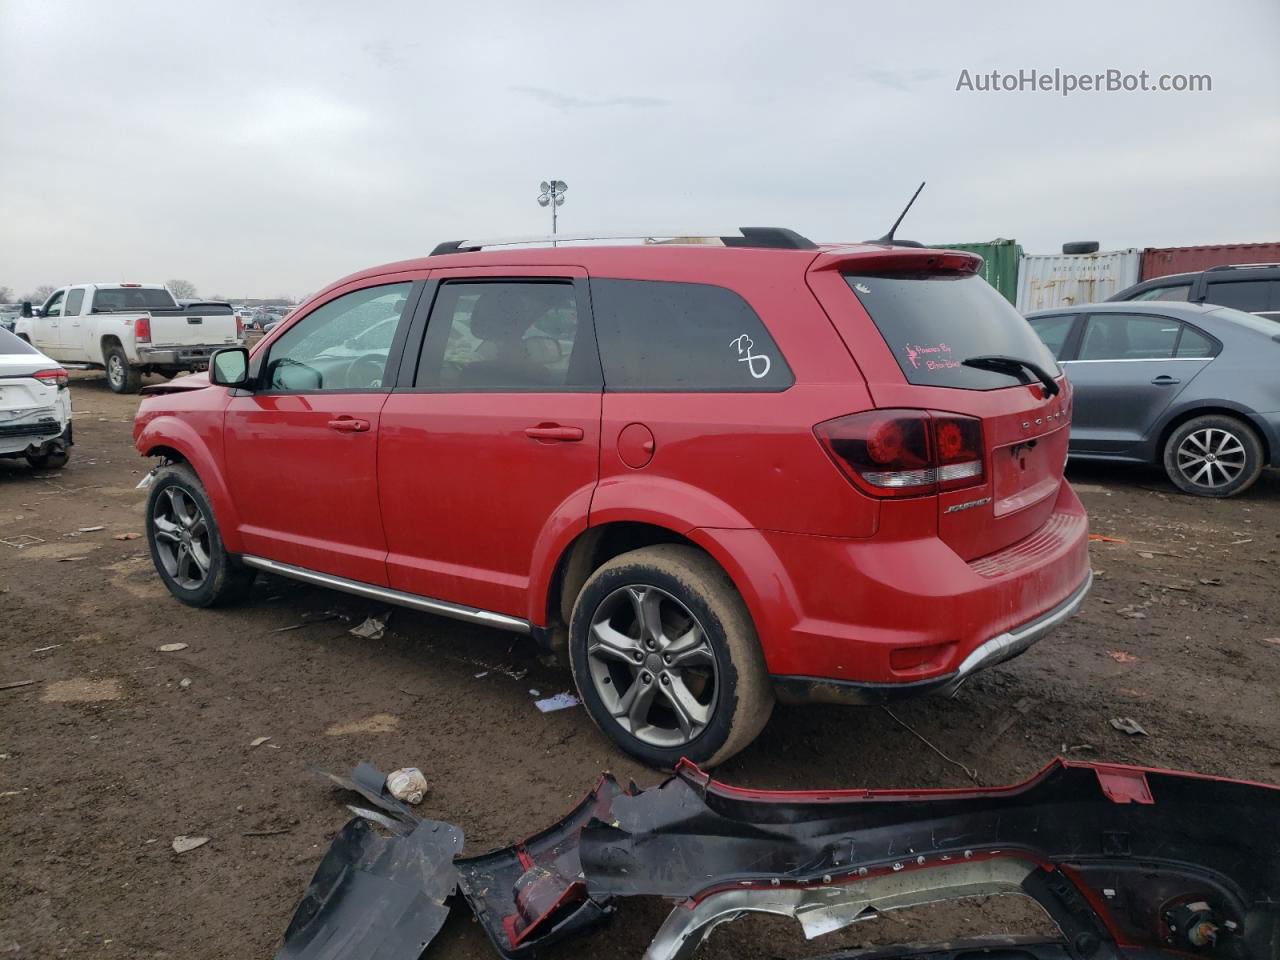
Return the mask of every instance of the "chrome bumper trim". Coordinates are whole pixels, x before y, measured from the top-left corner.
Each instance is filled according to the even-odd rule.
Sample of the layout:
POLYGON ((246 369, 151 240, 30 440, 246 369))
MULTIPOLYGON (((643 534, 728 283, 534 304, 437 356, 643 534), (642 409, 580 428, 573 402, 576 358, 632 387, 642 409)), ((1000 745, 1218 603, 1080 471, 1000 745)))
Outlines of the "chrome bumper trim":
POLYGON ((1023 651, 1074 614, 1085 598, 1091 588, 1093 575, 1091 570, 1083 583, 1063 602, 1038 618, 1010 631, 998 635, 986 641, 972 651, 956 671, 955 678, 961 679, 980 668, 1009 658, 1023 651))

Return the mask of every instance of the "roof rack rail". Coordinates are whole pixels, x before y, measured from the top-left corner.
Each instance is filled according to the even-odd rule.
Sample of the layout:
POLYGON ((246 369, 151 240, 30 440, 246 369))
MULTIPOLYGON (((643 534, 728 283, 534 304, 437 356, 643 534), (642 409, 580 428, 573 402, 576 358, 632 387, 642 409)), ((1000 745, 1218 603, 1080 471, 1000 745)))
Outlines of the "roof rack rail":
POLYGON ((1273 267, 1280 266, 1280 263, 1274 262, 1261 262, 1257 263, 1233 264, 1217 265, 1206 268, 1204 272, 1211 272, 1242 269, 1273 267))
POLYGON ((805 250, 817 250, 817 244, 793 230, 776 227, 740 227, 738 235, 723 235, 716 233, 681 231, 640 231, 615 233, 565 234, 446 241, 437 245, 429 255, 436 256, 454 253, 479 251, 487 247, 565 243, 589 241, 619 241, 628 240, 652 243, 659 241, 697 243, 715 242, 730 247, 805 250))

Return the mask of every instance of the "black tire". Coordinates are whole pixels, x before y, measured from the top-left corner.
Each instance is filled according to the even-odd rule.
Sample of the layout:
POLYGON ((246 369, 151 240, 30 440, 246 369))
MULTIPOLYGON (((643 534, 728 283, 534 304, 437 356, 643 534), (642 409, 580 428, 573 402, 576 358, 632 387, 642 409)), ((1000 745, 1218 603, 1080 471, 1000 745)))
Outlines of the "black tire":
POLYGON ((1099 251, 1100 245, 1098 241, 1078 241, 1063 243, 1062 248, 1063 255, 1072 255, 1091 254, 1099 251))
POLYGON ((149 491, 146 508, 146 536, 155 568, 168 589, 181 602, 194 607, 208 607, 228 604, 245 598, 256 574, 227 553, 223 545, 213 512, 202 484, 193 470, 185 464, 171 464, 158 471, 149 491))
POLYGON ((25 458, 32 467, 39 470, 54 469, 60 469, 65 466, 69 459, 69 451, 65 450, 41 454, 27 454, 25 458))
POLYGON ((1241 420, 1229 416, 1211 414, 1193 418, 1175 429, 1169 437, 1163 451, 1163 465, 1171 481, 1183 492, 1203 497, 1222 498, 1233 496, 1249 488, 1258 478, 1265 464, 1262 444, 1256 432, 1241 420))
MULTIPOLYGON (((570 625, 570 662, 578 692, 595 724, 624 751, 653 768, 670 769, 684 756, 707 769, 723 762, 749 745, 767 722, 775 700, 757 634, 745 605, 727 574, 706 553, 684 545, 657 545, 625 553, 605 563, 588 578, 575 602, 570 625), (619 648, 600 642, 592 626, 614 609, 621 619, 605 619, 602 626, 637 648, 629 656, 642 655, 643 664, 617 659, 619 648), (637 733, 628 728, 632 721, 614 715, 603 697, 612 696, 617 710, 630 695, 634 704, 641 689, 648 695, 637 733), (655 598, 660 648, 645 650, 647 633, 640 623, 642 598, 655 598), (696 704, 706 717, 696 725, 682 722, 675 708, 678 694, 705 698, 710 702, 696 704), (661 664, 666 643, 686 647, 673 655, 680 660, 697 651, 696 664, 661 664), (636 617, 629 627, 622 627, 630 608, 636 617), (668 714, 674 726, 667 731, 660 722, 668 714), (686 641, 696 633, 698 638, 692 648, 686 641), (651 742, 664 737, 673 742, 651 742)), ((687 722, 695 711, 685 710, 682 715, 687 722)))
POLYGON ((139 392, 141 384, 141 373, 138 368, 131 366, 123 349, 118 343, 110 343, 104 349, 104 362, 109 388, 114 392, 120 394, 135 394, 139 392))

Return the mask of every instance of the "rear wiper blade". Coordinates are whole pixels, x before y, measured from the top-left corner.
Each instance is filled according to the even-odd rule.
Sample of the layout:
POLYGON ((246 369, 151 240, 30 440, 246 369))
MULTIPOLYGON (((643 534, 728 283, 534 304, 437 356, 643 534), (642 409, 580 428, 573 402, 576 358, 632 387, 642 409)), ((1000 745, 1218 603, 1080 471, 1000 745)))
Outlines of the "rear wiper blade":
POLYGON ((1034 362, 1014 357, 998 355, 985 355, 964 359, 962 365, 1000 372, 1017 373, 1024 370, 1030 372, 1043 384, 1047 398, 1057 395, 1061 388, 1049 373, 1042 367, 1034 362))

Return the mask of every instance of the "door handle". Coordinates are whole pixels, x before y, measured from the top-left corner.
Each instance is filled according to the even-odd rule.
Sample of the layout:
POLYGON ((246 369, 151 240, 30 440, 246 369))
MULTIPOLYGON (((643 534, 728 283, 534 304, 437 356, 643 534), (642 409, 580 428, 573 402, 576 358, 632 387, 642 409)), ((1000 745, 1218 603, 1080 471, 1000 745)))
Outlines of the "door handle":
POLYGON ((582 428, 555 424, 541 424, 537 426, 526 428, 524 432, 527 437, 541 442, 574 442, 581 441, 584 437, 584 432, 582 428))
POLYGON ((368 421, 347 416, 329 420, 327 425, 335 431, 351 433, 366 432, 370 429, 370 425, 368 421))
POLYGON ((1175 385, 1181 383, 1180 379, 1174 378, 1168 375, 1160 375, 1150 381, 1154 385, 1175 385))

